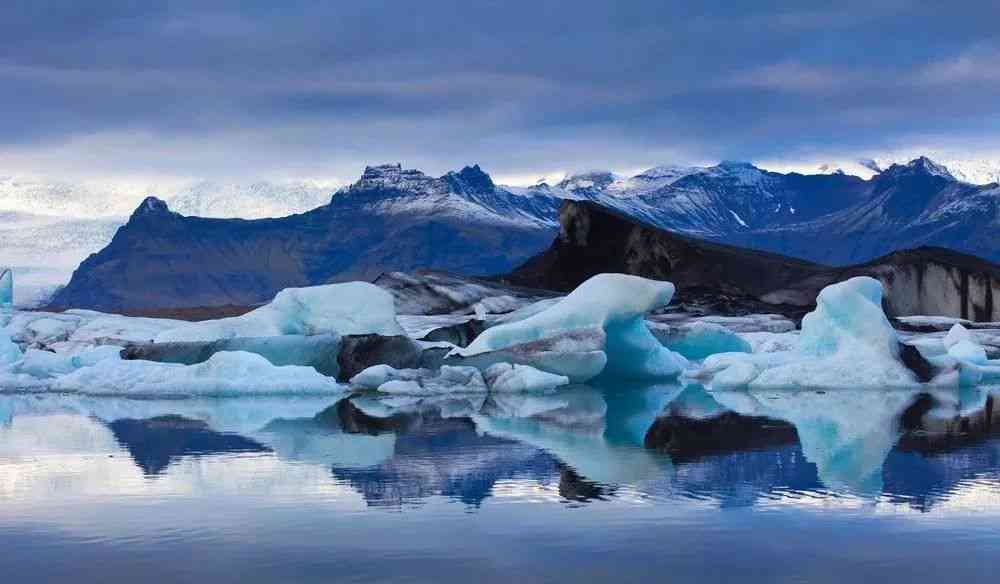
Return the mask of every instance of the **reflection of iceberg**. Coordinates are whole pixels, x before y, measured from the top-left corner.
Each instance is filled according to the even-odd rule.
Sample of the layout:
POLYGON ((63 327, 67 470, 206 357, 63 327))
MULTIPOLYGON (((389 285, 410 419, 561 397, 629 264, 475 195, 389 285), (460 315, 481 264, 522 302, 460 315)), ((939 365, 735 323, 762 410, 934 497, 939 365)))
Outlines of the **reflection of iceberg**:
POLYGON ((798 390, 774 391, 714 392, 713 397, 726 407, 747 416, 764 416, 789 422, 795 426, 803 452, 807 459, 816 465, 820 479, 829 487, 872 493, 880 491, 882 486, 881 470, 884 460, 900 436, 900 417, 917 398, 919 392, 904 390, 838 390, 820 391, 798 390))
POLYGON ((565 399, 562 407, 545 410, 529 403, 519 410, 507 408, 505 417, 494 415, 474 416, 477 429, 492 435, 528 443, 550 452, 586 479, 611 484, 645 481, 663 477, 669 473, 672 467, 669 458, 644 449, 642 443, 646 431, 662 408, 679 390, 679 386, 653 386, 643 390, 636 388, 618 388, 604 392, 595 389, 581 388, 560 391, 555 397, 565 399), (590 420, 589 424, 580 424, 578 420, 590 420))

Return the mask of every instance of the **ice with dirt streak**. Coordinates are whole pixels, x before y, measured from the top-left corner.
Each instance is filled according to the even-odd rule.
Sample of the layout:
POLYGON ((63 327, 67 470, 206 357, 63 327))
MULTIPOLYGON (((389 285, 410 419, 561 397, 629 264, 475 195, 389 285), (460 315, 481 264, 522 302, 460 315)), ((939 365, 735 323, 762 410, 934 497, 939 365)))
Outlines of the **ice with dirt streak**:
POLYGON ((676 377, 687 365, 687 360, 664 347, 650 331, 643 318, 646 314, 669 303, 675 291, 673 284, 624 274, 599 274, 585 281, 566 297, 525 318, 488 328, 466 348, 452 350, 448 357, 474 362, 484 368, 497 362, 516 362, 559 375, 565 375, 575 382, 581 382, 603 373, 615 377, 629 379, 676 377))

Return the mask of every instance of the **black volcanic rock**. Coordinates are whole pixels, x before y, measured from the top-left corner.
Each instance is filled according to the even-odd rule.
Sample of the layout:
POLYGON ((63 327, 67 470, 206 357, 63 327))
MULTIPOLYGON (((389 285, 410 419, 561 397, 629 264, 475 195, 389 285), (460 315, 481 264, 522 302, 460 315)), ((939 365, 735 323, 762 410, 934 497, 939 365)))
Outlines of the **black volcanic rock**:
POLYGON ((560 211, 561 231, 549 250, 533 258, 505 278, 517 285, 568 291, 599 272, 618 272, 671 281, 677 286, 677 303, 697 302, 724 313, 771 311, 797 316, 813 305, 817 294, 825 285, 859 275, 868 275, 881 281, 885 290, 884 304, 889 315, 933 314, 982 321, 1000 321, 1000 265, 945 249, 927 248, 897 252, 863 265, 838 268, 701 240, 653 227, 591 202, 565 201, 560 211))

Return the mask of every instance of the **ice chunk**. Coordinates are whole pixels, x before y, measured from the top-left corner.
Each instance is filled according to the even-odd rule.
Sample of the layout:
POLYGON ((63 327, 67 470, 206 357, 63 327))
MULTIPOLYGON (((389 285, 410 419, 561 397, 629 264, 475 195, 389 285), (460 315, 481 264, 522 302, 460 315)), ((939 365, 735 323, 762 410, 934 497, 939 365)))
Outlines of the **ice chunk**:
POLYGON ((66 374, 76 370, 71 357, 67 355, 36 349, 28 349, 21 360, 12 368, 12 372, 28 375, 37 378, 44 379, 66 374))
POLYGON ((24 354, 23 358, 11 368, 13 373, 27 375, 40 379, 48 379, 70 373, 82 367, 87 367, 108 359, 118 360, 121 348, 114 346, 101 346, 73 355, 29 348, 24 354))
POLYGON ((414 380, 418 379, 422 376, 429 376, 433 374, 430 371, 413 369, 397 369, 389 365, 383 364, 379 364, 367 368, 350 379, 349 383, 354 386, 371 389, 376 389, 380 386, 392 380, 414 380))
POLYGON ((327 376, 336 377, 339 372, 338 356, 340 352, 341 337, 334 333, 307 336, 299 335, 285 335, 273 337, 242 337, 205 341, 150 343, 127 346, 123 354, 123 358, 192 365, 206 361, 215 353, 226 351, 245 351, 263 356, 274 365, 300 365, 313 367, 319 372, 327 376))
POLYGON ((643 316, 650 311, 668 304, 674 293, 674 284, 621 274, 599 274, 586 281, 559 302, 525 319, 496 326, 487 330, 466 348, 453 350, 450 356, 469 358, 501 351, 520 353, 520 364, 528 364, 545 371, 568 376, 573 381, 583 381, 596 375, 594 365, 601 360, 595 353, 603 353, 605 364, 597 373, 606 373, 617 378, 667 378, 677 376, 686 365, 686 359, 662 346, 646 326, 643 316), (579 369, 553 368, 551 363, 583 356, 579 369), (533 359, 533 342, 545 354, 543 359, 533 359), (570 336, 584 330, 586 343, 575 343, 576 337, 570 336))
MULTIPOLYGON (((10 314, 13 309, 13 274, 11 270, 7 268, 0 268, 0 318, 10 314)), ((6 324, 1 322, 0 324, 6 324)))
POLYGON ((987 355, 985 349, 980 345, 971 340, 961 340, 952 345, 948 349, 948 354, 954 358, 960 361, 977 365, 982 365, 987 363, 987 355))
POLYGON ((744 355, 730 354, 708 357, 702 373, 713 377, 713 387, 726 388, 745 383, 757 388, 794 387, 850 388, 863 387, 912 387, 918 383, 917 378, 900 359, 899 340, 881 307, 882 287, 877 280, 867 277, 856 277, 826 287, 819 293, 816 309, 804 317, 797 345, 794 351, 744 355), (726 367, 736 367, 729 372, 726 367))
POLYGON ((437 371, 425 369, 396 369, 387 365, 375 365, 364 370, 351 379, 351 385, 369 388, 376 388, 379 392, 408 395, 433 395, 451 393, 483 393, 487 391, 487 387, 479 370, 473 367, 453 366, 443 366, 437 371))
POLYGON ((651 330, 664 346, 688 359, 697 360, 703 359, 713 354, 732 352, 750 353, 753 349, 749 343, 722 325, 701 321, 697 321, 675 327, 660 325, 650 323, 651 330))
POLYGON ((0 328, 0 367, 14 363, 21 358, 22 354, 20 349, 11 339, 5 328, 0 328))
POLYGON ((553 389, 570 383, 568 377, 545 372, 526 365, 503 363, 498 363, 486 369, 483 374, 491 390, 495 392, 506 392, 544 391, 553 389))
POLYGON ((521 321, 533 316, 550 308, 562 300, 562 297, 557 297, 540 300, 501 316, 494 321, 493 325, 507 324, 521 321))
POLYGON ((955 323, 950 329, 942 341, 942 343, 946 350, 960 342, 965 341, 974 341, 969 331, 960 323, 955 323))
POLYGON ((259 355, 243 352, 221 352, 215 354, 206 362, 191 366, 176 364, 106 359, 58 378, 51 385, 57 390, 99 394, 150 396, 188 396, 192 395, 227 396, 274 394, 334 394, 343 391, 343 387, 330 378, 323 376, 310 367, 294 366, 275 366, 259 355))
POLYGON ((185 324, 158 334, 155 341, 202 341, 236 337, 266 337, 292 334, 311 335, 336 332, 342 335, 375 334, 389 336, 405 334, 395 317, 394 300, 391 294, 374 285, 363 282, 350 282, 341 284, 285 289, 278 293, 270 303, 242 316, 185 324))

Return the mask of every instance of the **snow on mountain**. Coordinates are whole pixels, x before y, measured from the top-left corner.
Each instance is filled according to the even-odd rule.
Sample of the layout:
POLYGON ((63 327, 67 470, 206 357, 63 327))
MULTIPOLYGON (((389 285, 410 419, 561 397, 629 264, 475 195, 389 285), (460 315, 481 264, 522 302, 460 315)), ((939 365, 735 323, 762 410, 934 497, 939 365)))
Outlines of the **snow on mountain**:
MULTIPOLYGON (((934 156, 937 163, 948 170, 955 179, 972 184, 981 185, 1000 182, 1000 158, 992 159, 979 159, 944 157, 934 156)), ((904 164, 908 161, 908 157, 887 157, 878 159, 878 164, 887 168, 893 164, 904 164)))
MULTIPOLYGON (((68 281, 71 274, 84 258, 106 246, 116 231, 145 196, 144 192, 116 185, 100 185, 8 176, 0 178, 0 264, 12 267, 16 275, 17 287, 16 303, 21 306, 31 306, 45 301, 54 290, 68 281)), ((246 184, 200 181, 170 191, 163 197, 178 213, 195 216, 258 218, 283 216, 306 211, 327 203, 334 189, 329 185, 317 182, 258 182, 246 184)))
MULTIPOLYGON (((710 167, 658 166, 628 177, 601 170, 570 175, 557 183, 514 188, 498 185, 477 165, 436 177, 394 163, 367 167, 358 181, 331 194, 330 186, 316 183, 192 183, 163 197, 167 206, 179 216, 258 218, 289 215, 315 208, 305 224, 354 233, 357 241, 323 240, 331 257, 309 260, 331 265, 330 277, 368 277, 386 269, 404 270, 422 266, 476 273, 497 273, 538 252, 558 229, 558 209, 562 199, 590 200, 649 224, 703 238, 834 264, 862 262, 897 249, 926 245, 947 247, 996 261, 1000 259, 1000 202, 1000 186, 976 186, 967 173, 922 156, 902 163, 868 160, 823 168, 821 173, 773 172, 746 162, 725 161, 710 167)), ((0 178, 0 213, 6 213, 0 237, 8 264, 16 251, 24 268, 45 264, 50 282, 65 281, 74 263, 105 245, 128 213, 121 208, 138 204, 134 194, 61 183, 35 182, 0 178), (57 251, 65 265, 52 271, 50 263, 29 259, 55 256, 57 251)), ((261 294, 270 290, 270 283, 260 285, 261 294)), ((268 232, 267 237, 278 241, 279 234, 268 232)), ((990 166, 974 167, 985 173, 990 166)))

